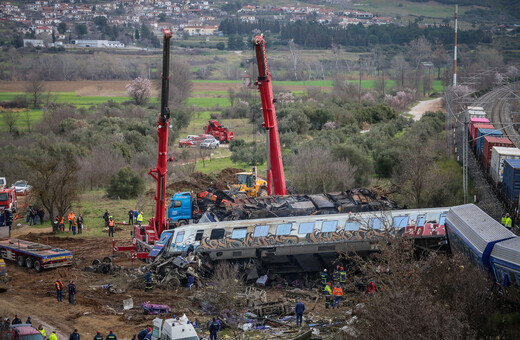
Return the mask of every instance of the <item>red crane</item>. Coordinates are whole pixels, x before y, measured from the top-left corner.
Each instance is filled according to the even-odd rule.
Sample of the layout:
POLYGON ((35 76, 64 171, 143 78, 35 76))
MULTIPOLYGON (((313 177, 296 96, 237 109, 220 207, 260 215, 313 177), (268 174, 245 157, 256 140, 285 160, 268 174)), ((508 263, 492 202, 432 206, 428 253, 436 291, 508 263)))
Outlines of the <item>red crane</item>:
POLYGON ((272 189, 271 185, 273 185, 275 195, 286 195, 286 189, 285 180, 279 135, 276 116, 271 79, 271 75, 268 69, 264 35, 262 34, 256 36, 252 39, 252 43, 255 47, 259 72, 258 79, 255 83, 258 87, 261 96, 262 108, 264 117, 264 121, 262 125, 267 131, 268 135, 268 148, 269 152, 267 176, 268 188, 268 194, 272 195, 272 189))

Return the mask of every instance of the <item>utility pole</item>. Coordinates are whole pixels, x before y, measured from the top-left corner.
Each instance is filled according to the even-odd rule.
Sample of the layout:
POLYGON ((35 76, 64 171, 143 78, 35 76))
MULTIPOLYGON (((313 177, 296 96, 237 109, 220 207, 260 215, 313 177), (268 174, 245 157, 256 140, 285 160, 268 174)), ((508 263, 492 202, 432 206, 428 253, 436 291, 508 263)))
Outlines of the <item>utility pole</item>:
POLYGON ((469 150, 468 145, 469 144, 468 137, 468 124, 469 112, 465 111, 464 114, 464 126, 462 139, 463 141, 463 182, 464 204, 468 203, 468 154, 469 150))
POLYGON ((359 81, 358 98, 360 104, 361 102, 361 84, 362 78, 361 61, 361 56, 359 59, 359 81))
POLYGON ((454 26, 455 30, 454 49, 453 71, 453 87, 457 87, 457 40, 458 10, 458 5, 456 5, 455 12, 455 17, 454 26))

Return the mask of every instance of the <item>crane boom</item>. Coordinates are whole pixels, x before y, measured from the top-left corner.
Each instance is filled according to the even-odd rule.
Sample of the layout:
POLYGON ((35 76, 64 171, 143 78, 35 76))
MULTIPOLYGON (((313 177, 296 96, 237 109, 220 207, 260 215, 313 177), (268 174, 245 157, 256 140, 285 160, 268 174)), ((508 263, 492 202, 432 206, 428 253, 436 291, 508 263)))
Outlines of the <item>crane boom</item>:
POLYGON ((286 195, 286 189, 285 180, 279 135, 276 116, 271 79, 271 75, 268 68, 265 45, 264 34, 256 35, 252 40, 252 43, 255 47, 259 73, 258 79, 255 83, 258 87, 261 97, 262 107, 264 119, 263 127, 267 130, 268 136, 268 143, 269 155, 267 175, 268 189, 268 194, 272 195, 272 187, 274 187, 274 195, 286 195))
POLYGON ((168 106, 169 92, 169 87, 170 41, 172 35, 171 30, 165 28, 164 32, 163 55, 163 69, 161 79, 161 110, 158 119, 157 127, 158 139, 158 155, 156 167, 150 170, 149 173, 157 182, 156 189, 156 194, 154 198, 156 202, 155 209, 155 215, 150 219, 149 224, 154 229, 156 241, 167 227, 165 215, 166 189, 166 180, 168 156, 168 133, 170 122, 170 111, 168 106))

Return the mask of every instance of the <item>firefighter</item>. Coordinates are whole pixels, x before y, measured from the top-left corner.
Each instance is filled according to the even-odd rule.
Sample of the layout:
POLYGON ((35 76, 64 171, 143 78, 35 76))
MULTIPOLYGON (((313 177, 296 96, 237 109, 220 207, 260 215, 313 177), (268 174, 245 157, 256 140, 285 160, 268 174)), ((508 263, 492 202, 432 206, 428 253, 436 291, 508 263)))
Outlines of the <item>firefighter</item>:
POLYGON ((93 340, 104 340, 103 336, 100 333, 100 331, 97 331, 95 336, 94 336, 93 340))
POLYGON ((152 331, 151 327, 147 327, 140 331, 137 335, 137 339, 140 340, 144 340, 145 336, 150 332, 152 331))
POLYGON ((341 298, 343 295, 343 291, 339 282, 338 282, 334 288, 333 293, 334 299, 333 303, 332 308, 337 307, 339 310, 341 298))
POLYGON ((153 281, 152 272, 150 271, 149 270, 145 276, 145 292, 150 291, 153 289, 153 281))
POLYGON ((339 282, 340 276, 340 267, 341 266, 337 265, 333 272, 333 281, 335 282, 339 282))
POLYGON ((143 219, 143 212, 141 211, 137 217, 137 223, 140 227, 142 225, 143 219))
POLYGON ((330 277, 327 272, 327 269, 324 269, 322 273, 320 273, 320 277, 322 286, 322 289, 325 289, 325 287, 329 282, 330 284, 330 277))
POLYGON ((346 272, 343 267, 340 268, 339 277, 339 281, 341 285, 345 285, 346 284, 347 276, 346 272))
POLYGON ((108 210, 106 210, 103 216, 103 218, 105 221, 105 227, 108 227, 109 219, 110 215, 108 210))
POLYGON ((114 334, 112 330, 110 330, 108 336, 107 334, 106 340, 117 340, 117 338, 115 334, 114 334))
POLYGON ((325 308, 328 309, 329 309, 332 295, 331 283, 329 282, 326 284, 325 284, 322 290, 322 292, 325 296, 325 308))
POLYGON ((115 223, 113 219, 114 218, 110 218, 108 228, 109 226, 109 232, 108 236, 110 237, 110 236, 114 237, 114 229, 115 223))

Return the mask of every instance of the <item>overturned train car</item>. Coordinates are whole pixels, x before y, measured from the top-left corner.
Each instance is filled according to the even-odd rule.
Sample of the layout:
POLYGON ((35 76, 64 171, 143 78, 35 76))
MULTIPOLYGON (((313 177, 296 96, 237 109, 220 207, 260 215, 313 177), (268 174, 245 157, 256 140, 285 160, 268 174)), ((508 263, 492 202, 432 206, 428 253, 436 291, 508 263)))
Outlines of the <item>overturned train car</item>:
POLYGON ((178 256, 186 252, 190 246, 198 253, 208 260, 257 261, 272 272, 282 273, 301 272, 313 272, 321 270, 325 264, 330 263, 337 257, 338 253, 353 251, 363 254, 377 251, 377 242, 384 237, 400 235, 416 239, 416 244, 429 248, 438 248, 445 243, 445 222, 448 208, 433 208, 431 209, 419 209, 346 213, 297 217, 287 217, 207 223, 183 226, 164 232, 160 241, 152 252, 152 256, 161 253, 162 257, 178 256))

